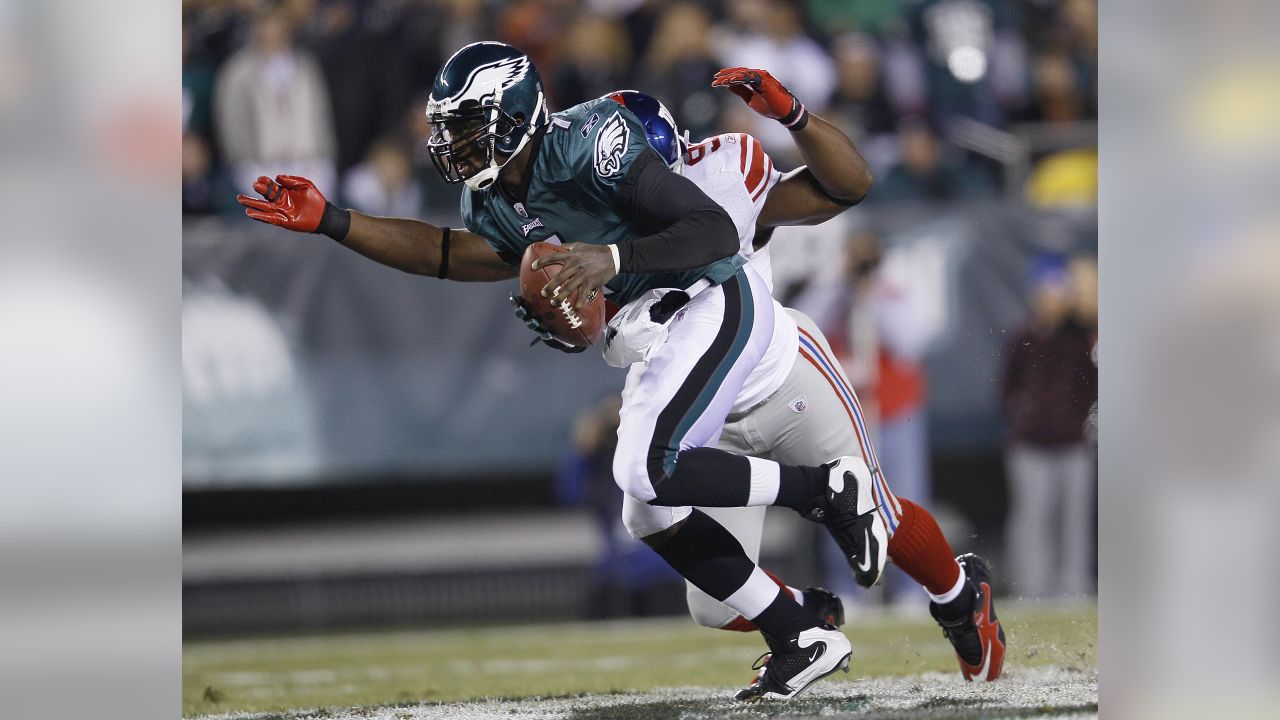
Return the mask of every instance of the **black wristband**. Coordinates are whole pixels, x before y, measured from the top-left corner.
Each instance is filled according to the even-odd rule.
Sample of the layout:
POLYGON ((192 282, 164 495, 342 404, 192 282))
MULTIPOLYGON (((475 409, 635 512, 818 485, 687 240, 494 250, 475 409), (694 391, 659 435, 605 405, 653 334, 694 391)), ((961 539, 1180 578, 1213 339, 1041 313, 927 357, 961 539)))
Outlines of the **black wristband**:
POLYGON ((809 114, 806 107, 798 99, 793 97, 793 106, 791 111, 778 121, 785 127, 792 132, 800 131, 806 126, 809 118, 809 114))
POLYGON ((345 239, 350 227, 350 211, 336 206, 327 201, 320 221, 313 233, 327 236, 339 242, 345 239))
POLYGON ((441 248, 441 257, 436 277, 440 279, 446 279, 448 271, 451 231, 451 227, 445 226, 441 228, 442 235, 441 248))

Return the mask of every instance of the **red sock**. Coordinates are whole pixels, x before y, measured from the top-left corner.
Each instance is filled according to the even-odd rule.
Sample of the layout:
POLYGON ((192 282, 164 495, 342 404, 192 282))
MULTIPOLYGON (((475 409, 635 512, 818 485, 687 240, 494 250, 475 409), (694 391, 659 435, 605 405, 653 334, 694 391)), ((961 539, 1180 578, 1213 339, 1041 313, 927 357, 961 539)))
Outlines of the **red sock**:
POLYGON ((961 570, 955 559, 953 551, 933 517, 928 511, 905 498, 897 496, 902 512, 898 527, 889 541, 888 552, 894 563, 913 579, 922 585, 932 594, 943 595, 955 586, 961 570))
MULTIPOLYGON (((758 630, 757 626, 750 620, 741 615, 737 615, 731 620, 725 624, 719 627, 719 629, 731 631, 748 632, 758 630)), ((792 598, 800 602, 795 590, 786 585, 784 581, 775 574, 762 568, 760 569, 785 591, 791 594, 792 598)))

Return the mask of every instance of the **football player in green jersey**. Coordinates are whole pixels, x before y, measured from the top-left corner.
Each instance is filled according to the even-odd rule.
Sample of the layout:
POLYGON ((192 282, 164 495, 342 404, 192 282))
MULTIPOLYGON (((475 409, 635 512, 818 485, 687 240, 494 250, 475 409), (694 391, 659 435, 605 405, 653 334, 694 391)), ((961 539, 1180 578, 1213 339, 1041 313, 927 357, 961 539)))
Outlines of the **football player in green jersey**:
MULTIPOLYGON (((440 228, 416 220, 372 217, 334 207, 307 179, 295 177, 260 178, 254 187, 265 199, 239 196, 251 218, 292 229, 325 234, 379 262, 412 272, 457 280, 488 281, 515 277, 522 249, 534 241, 557 239, 565 246, 554 260, 565 268, 543 292, 553 297, 601 288, 621 306, 657 290, 681 302, 662 304, 672 314, 666 340, 646 362, 631 365, 624 394, 614 477, 629 498, 669 512, 650 528, 630 527, 693 584, 751 620, 763 632, 772 652, 766 696, 790 698, 818 679, 847 666, 851 646, 843 634, 809 614, 749 559, 739 543, 723 526, 691 506, 781 505, 810 517, 819 517, 855 561, 878 572, 884 556, 883 527, 878 532, 871 479, 861 458, 838 458, 823 466, 792 466, 735 455, 713 448, 729 409, 742 401, 745 384, 773 341, 776 308, 760 275, 741 265, 738 232, 726 212, 688 180, 675 173, 647 146, 644 130, 631 112, 607 97, 550 115, 536 69, 525 55, 502 43, 474 43, 452 55, 437 76, 427 111, 436 130, 429 147, 443 178, 465 184, 461 209, 468 231, 440 228)), ((829 201, 854 204, 864 195, 870 177, 856 151, 848 193, 829 201)), ((796 101, 780 119, 799 134, 808 124, 808 111, 796 101)))

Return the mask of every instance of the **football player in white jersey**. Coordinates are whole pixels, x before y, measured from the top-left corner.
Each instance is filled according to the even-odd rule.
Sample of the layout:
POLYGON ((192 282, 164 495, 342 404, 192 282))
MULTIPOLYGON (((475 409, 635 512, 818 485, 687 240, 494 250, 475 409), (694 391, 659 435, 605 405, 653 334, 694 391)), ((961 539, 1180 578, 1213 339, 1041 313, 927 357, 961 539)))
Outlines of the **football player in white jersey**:
MULTIPOLYGON (((929 511, 905 498, 894 497, 877 460, 857 398, 821 331, 805 314, 790 309, 777 313, 774 346, 788 354, 771 358, 773 366, 757 374, 768 398, 738 403, 727 418, 717 447, 735 453, 797 464, 857 453, 863 460, 876 488, 876 509, 888 532, 888 555, 927 591, 931 599, 930 610, 953 644, 965 679, 994 680, 1001 674, 1005 640, 991 602, 991 581, 985 560, 969 554, 956 558, 929 511)), ((783 178, 757 139, 741 133, 722 134, 689 146, 680 138, 673 117, 657 100, 631 90, 611 96, 634 111, 648 130, 650 143, 668 163, 725 208, 740 231, 741 253, 772 288, 767 240, 773 228, 781 225, 824 222, 848 207, 830 196, 823 185, 831 165, 801 168, 783 178)), ((731 88, 757 110, 800 106, 766 71, 737 68, 717 73, 716 84, 731 88)), ((762 507, 700 508, 735 534, 754 561, 758 558, 766 510, 762 507)), ((730 630, 753 630, 754 624, 689 583, 689 611, 700 625, 730 630)), ((839 601, 819 589, 788 589, 804 604, 836 625, 843 617, 839 601)), ((831 158, 853 149, 850 140, 823 127, 824 157, 831 158)), ((745 697, 762 691, 759 682, 741 693, 745 697)), ((800 147, 808 161, 814 148, 800 147)), ((860 581, 867 579, 850 557, 860 581)), ((810 114, 809 123, 824 123, 810 114)))

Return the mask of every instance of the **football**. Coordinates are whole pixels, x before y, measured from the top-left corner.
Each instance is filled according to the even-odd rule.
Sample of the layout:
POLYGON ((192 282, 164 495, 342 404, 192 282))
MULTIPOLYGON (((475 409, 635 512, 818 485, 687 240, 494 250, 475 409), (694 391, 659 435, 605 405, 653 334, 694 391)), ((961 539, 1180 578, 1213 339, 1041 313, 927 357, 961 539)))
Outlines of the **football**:
POLYGON ((586 347, 594 344, 601 338, 605 325, 605 302, 602 292, 592 291, 594 295, 579 312, 573 307, 577 294, 554 303, 551 299, 542 297, 541 289, 560 272, 562 265, 548 265, 535 270, 531 267, 534 260, 556 252, 560 246, 549 242, 535 242, 528 246, 523 256, 520 271, 520 287, 522 298, 541 325, 546 328, 560 341, 576 347, 586 347))

